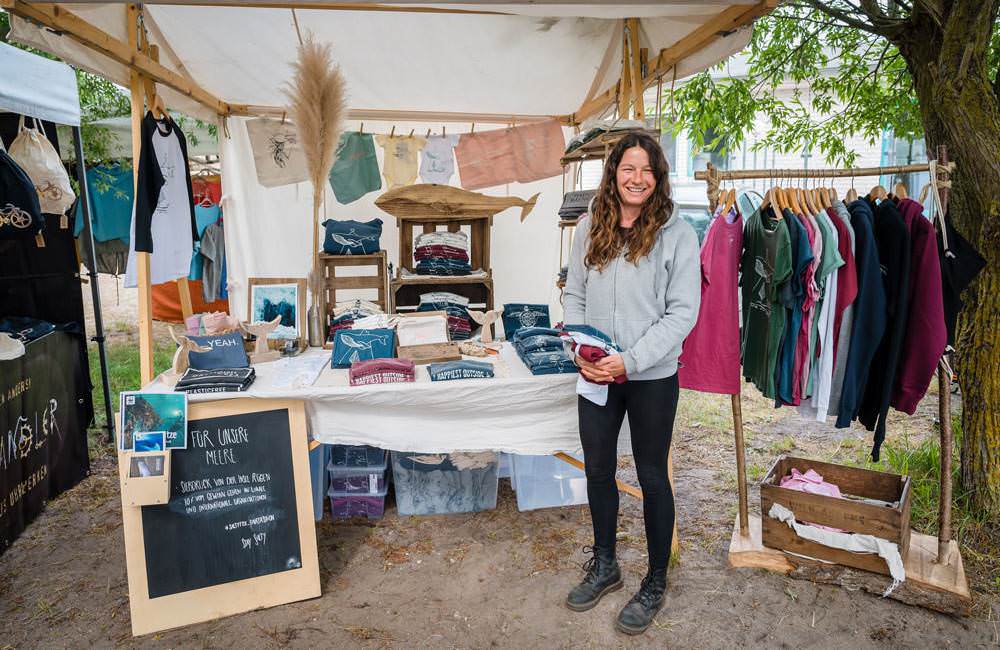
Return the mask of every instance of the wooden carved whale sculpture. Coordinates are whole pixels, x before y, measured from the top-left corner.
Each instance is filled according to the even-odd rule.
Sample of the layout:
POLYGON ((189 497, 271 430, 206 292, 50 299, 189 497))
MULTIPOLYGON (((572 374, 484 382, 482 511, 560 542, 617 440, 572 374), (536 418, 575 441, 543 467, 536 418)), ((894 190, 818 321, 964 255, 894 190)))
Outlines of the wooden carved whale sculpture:
POLYGON ((497 321, 503 313, 503 308, 498 309, 485 312, 471 310, 467 310, 471 318, 478 324, 482 326, 481 341, 485 344, 493 343, 492 330, 491 326, 497 321))
POLYGON ((239 326, 245 334, 256 337, 254 351, 250 358, 251 364, 262 363, 280 358, 280 352, 269 349, 267 339, 268 335, 280 324, 281 316, 279 315, 269 322, 265 321, 261 322, 241 322, 239 326))
POLYGON ((177 335, 172 327, 168 327, 171 337, 178 346, 173 358, 171 371, 164 373, 164 378, 168 385, 173 386, 189 367, 189 355, 191 351, 201 353, 210 352, 212 348, 199 345, 183 334, 177 335))
POLYGON ((516 197, 493 197, 447 185, 431 184, 416 184, 393 189, 384 193, 375 201, 375 205, 389 214, 398 217, 451 217, 490 216, 512 207, 521 207, 520 219, 522 223, 535 206, 539 193, 526 200, 516 197))

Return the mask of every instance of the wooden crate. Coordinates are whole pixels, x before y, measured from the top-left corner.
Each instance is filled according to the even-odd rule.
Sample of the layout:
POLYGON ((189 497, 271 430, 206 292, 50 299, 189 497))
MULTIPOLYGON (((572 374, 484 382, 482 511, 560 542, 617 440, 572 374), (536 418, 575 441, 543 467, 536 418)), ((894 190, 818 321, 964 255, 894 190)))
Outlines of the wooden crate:
POLYGON ((800 538, 788 525, 768 516, 772 504, 777 503, 793 512, 797 521, 837 528, 846 532, 871 535, 896 543, 902 557, 906 557, 910 541, 910 513, 911 487, 909 477, 788 456, 778 458, 761 484, 762 542, 764 546, 835 563, 888 575, 888 568, 884 560, 875 554, 863 554, 834 549, 800 538), (822 475, 825 481, 837 485, 843 494, 893 503, 898 502, 896 507, 881 506, 850 499, 840 499, 783 488, 779 485, 781 478, 789 474, 794 467, 802 472, 812 469, 822 475))
POLYGON ((385 250, 369 255, 335 255, 319 254, 321 295, 321 312, 324 316, 324 321, 328 326, 329 312, 339 300, 337 296, 338 291, 349 290, 371 289, 377 291, 377 298, 368 300, 379 305, 385 313, 389 313, 388 279, 387 256, 385 250), (359 276, 350 276, 338 275, 338 269, 372 265, 376 270, 374 274, 359 276))
POLYGON ((469 226, 470 264, 473 271, 480 269, 489 272, 491 268, 490 261, 490 238, 493 219, 492 215, 455 216, 444 215, 440 216, 397 216, 397 226, 399 230, 399 245, 400 261, 396 279, 401 277, 401 270, 414 271, 415 264, 413 256, 415 239, 419 234, 435 232, 443 229, 449 232, 459 232, 463 226, 469 226))

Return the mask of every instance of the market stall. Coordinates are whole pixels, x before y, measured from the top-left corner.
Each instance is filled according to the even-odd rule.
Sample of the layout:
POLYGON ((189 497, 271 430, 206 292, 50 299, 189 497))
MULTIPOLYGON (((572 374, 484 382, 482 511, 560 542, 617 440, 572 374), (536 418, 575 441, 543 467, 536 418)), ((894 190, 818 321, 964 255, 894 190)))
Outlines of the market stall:
MULTIPOLYGON (((188 253, 187 208, 193 197, 173 173, 187 164, 184 140, 157 103, 206 119, 218 119, 230 309, 242 330, 175 337, 179 345, 171 373, 153 380, 150 284, 183 274, 186 260, 140 240, 130 264, 140 293, 139 318, 142 392, 123 396, 120 451, 133 631, 138 634, 315 595, 314 533, 304 525, 302 474, 306 430, 316 443, 362 444, 390 449, 397 484, 421 471, 415 504, 440 482, 468 492, 496 494, 496 450, 533 455, 577 451, 576 371, 560 339, 558 294, 548 280, 557 270, 555 230, 542 217, 557 214, 564 190, 559 161, 572 130, 612 111, 644 117, 643 90, 656 83, 700 71, 747 45, 753 20, 769 11, 775 3, 642 4, 364 5, 270 5, 266 8, 202 5, 41 4, 2 0, 14 17, 11 36, 131 88, 133 158, 137 161, 135 228, 157 210, 179 211, 175 229, 151 237, 188 253), (348 87, 343 151, 349 171, 333 169, 329 183, 289 171, 294 142, 329 136, 325 128, 303 133, 290 132, 287 86, 297 56, 312 42, 329 43, 348 87), (284 489, 286 508, 213 527, 212 549, 221 550, 219 566, 186 575, 167 591, 152 587, 140 558, 150 555, 148 540, 177 532, 176 545, 185 546, 195 513, 212 510, 220 514, 284 489), (326 255, 376 254, 379 283, 392 278, 388 306, 370 311, 320 297, 337 264, 320 270, 317 222, 326 224, 326 255), (434 168, 427 187, 463 186, 442 198, 427 189, 402 212, 376 202, 380 191, 414 183, 415 156, 434 135, 456 169, 434 168), (265 554, 268 534, 292 548, 288 568, 304 579, 264 593, 279 567, 262 557, 247 573, 245 555, 265 554), (162 418, 147 402, 171 387, 170 399, 190 393, 190 421, 174 419, 172 433, 156 430, 162 418), (254 582, 253 594, 215 610, 198 608, 197 589, 208 586, 224 597, 233 574, 254 582), (259 424, 272 407, 283 437, 286 428, 297 441, 267 457, 249 450, 267 427, 259 424), (395 314, 405 293, 413 333, 435 316, 443 329, 434 336, 417 335, 406 346, 395 314), (294 468, 296 488, 278 487, 267 462, 294 468), (489 344, 498 305, 506 305, 505 344, 489 344), (333 349, 303 351, 309 328, 333 349), (320 327, 306 320, 307 307, 325 307, 320 327), (441 458, 433 452, 481 452, 494 456, 441 458), (249 359, 241 356, 245 333, 256 338, 249 359), (459 348, 475 331, 479 322, 482 344, 459 348), (278 165, 279 182, 262 173, 262 163, 278 165), (267 155, 262 156, 255 130, 266 129, 267 155), (517 329, 534 330, 531 342, 514 337, 517 329), (284 517, 298 526, 276 527, 284 517), (373 34, 385 39, 372 49, 373 34)), ((346 277, 340 286, 371 287, 369 278, 346 277)), ((168 412, 188 413, 185 401, 168 412)), ((489 507, 479 499, 467 511, 489 507)))
MULTIPOLYGON (((55 128, 39 130, 24 127, 25 122, 71 125, 80 179, 85 172, 80 131, 80 107, 74 71, 66 65, 0 43, 0 113, 17 119, 18 129, 0 142, 3 166, 0 199, 0 424, 3 438, 0 442, 0 554, 44 508, 44 503, 77 484, 89 471, 87 428, 94 418, 79 260, 71 220, 73 198, 67 174, 50 141, 55 128)), ((112 423, 100 304, 95 271, 89 274, 93 298, 96 330, 93 339, 98 345, 107 422, 112 423)), ((80 242, 93 253, 93 238, 88 236, 80 242)), ((89 211, 83 210, 82 219, 89 222, 89 211)))

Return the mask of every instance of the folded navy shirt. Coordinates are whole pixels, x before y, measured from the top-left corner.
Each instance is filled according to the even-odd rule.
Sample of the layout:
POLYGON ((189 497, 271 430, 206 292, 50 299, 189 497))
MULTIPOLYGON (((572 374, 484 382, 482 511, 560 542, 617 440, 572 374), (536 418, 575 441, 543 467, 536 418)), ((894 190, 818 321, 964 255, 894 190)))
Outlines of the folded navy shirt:
POLYGON ((429 364, 428 371, 432 381, 437 381, 476 378, 494 378, 494 369, 492 363, 467 360, 457 361, 429 364))
POLYGON ((190 352, 189 357, 190 368, 201 370, 244 368, 250 365, 245 349, 242 335, 238 331, 222 335, 188 336, 192 341, 200 346, 212 348, 208 353, 190 352))

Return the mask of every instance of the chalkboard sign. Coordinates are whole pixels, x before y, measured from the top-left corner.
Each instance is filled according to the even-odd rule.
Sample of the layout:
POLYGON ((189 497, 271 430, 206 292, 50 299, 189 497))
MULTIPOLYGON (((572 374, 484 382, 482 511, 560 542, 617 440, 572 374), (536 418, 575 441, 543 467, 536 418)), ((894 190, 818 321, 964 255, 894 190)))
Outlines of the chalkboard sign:
POLYGON ((123 508, 126 525, 126 542, 133 630, 136 635, 319 595, 319 579, 303 403, 291 400, 238 399, 189 405, 187 449, 170 451, 170 501, 163 505, 123 508))
POLYGON ((158 534, 144 538, 149 598, 300 568, 301 554, 297 525, 288 415, 287 410, 274 410, 188 421, 188 449, 171 451, 171 500, 165 505, 142 507, 143 528, 158 534))

